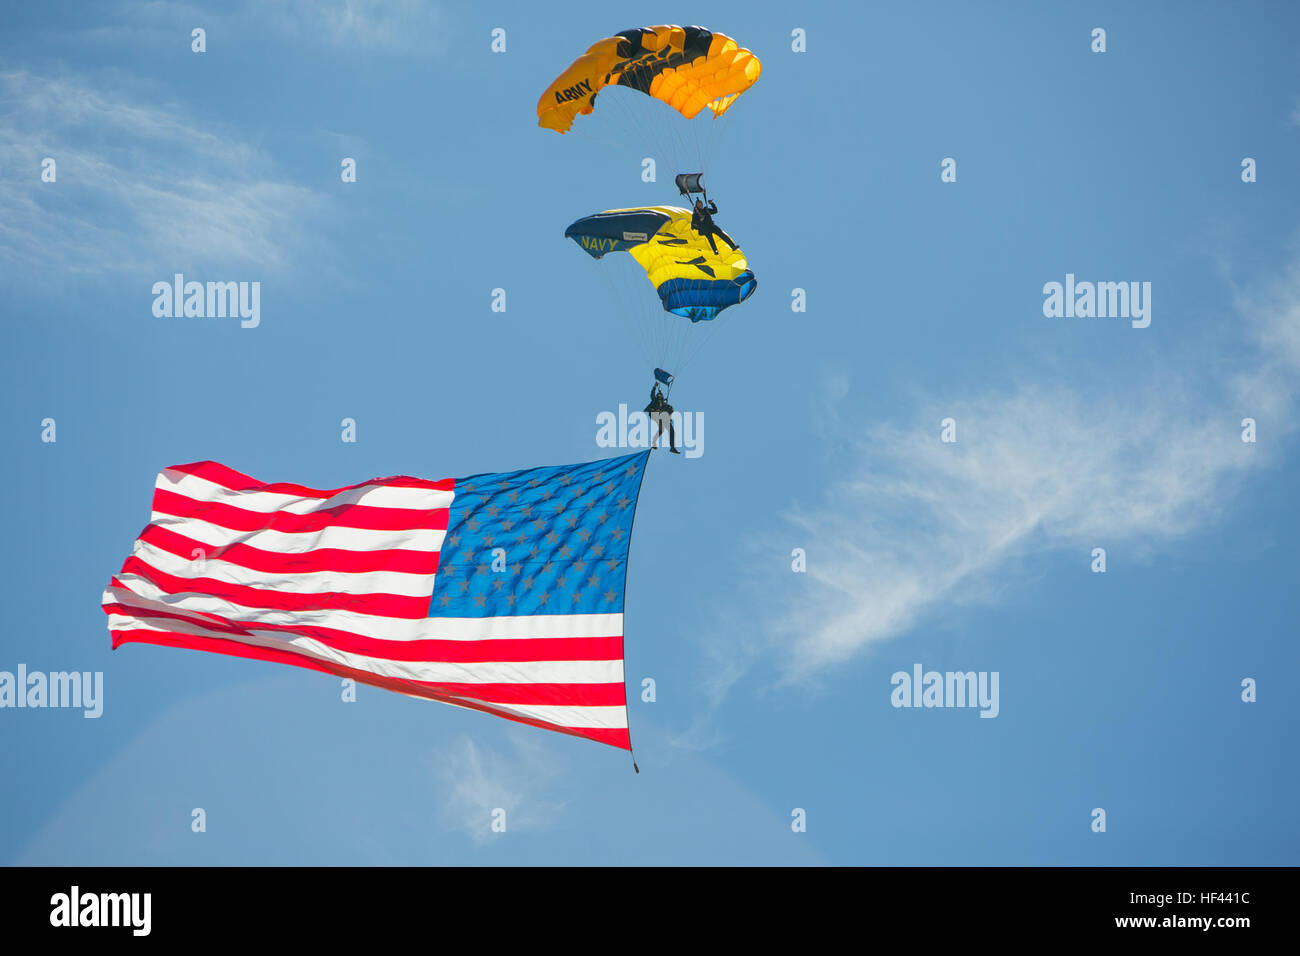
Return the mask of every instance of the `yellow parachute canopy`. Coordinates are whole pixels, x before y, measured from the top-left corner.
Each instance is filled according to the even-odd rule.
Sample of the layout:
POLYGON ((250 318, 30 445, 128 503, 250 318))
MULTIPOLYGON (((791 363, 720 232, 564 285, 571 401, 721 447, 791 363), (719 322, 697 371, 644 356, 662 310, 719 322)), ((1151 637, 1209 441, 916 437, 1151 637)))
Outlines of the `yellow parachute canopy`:
POLYGON ((727 234, 719 232, 713 242, 693 229, 691 211, 670 205, 610 210, 580 219, 568 227, 565 234, 596 260, 611 252, 626 251, 640 264, 658 293, 664 310, 697 322, 711 320, 723 310, 750 297, 757 283, 742 251, 729 243, 727 234))
POLYGON ((696 26, 683 27, 670 25, 631 29, 596 42, 566 69, 541 95, 537 109, 539 126, 565 133, 570 129, 577 114, 592 114, 596 96, 605 86, 618 85, 633 88, 668 104, 689 120, 706 108, 719 117, 758 79, 761 72, 761 60, 730 37, 696 26))

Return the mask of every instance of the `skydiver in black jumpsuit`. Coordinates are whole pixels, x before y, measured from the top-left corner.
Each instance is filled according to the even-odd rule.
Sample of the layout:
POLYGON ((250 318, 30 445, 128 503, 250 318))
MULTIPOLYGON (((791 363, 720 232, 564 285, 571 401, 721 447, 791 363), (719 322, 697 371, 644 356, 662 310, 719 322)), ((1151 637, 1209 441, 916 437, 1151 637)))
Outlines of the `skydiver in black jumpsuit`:
POLYGON ((717 203, 711 200, 706 208, 702 199, 697 199, 694 208, 692 216, 692 228, 703 237, 707 238, 714 254, 718 252, 713 236, 715 235, 723 239, 734 251, 737 247, 733 240, 713 222, 712 216, 718 212, 717 203))
POLYGON ((664 429, 665 420, 667 422, 670 438, 670 451, 675 454, 681 454, 675 446, 675 430, 671 418, 674 409, 668 403, 661 389, 656 383, 652 388, 650 403, 644 410, 650 417, 652 422, 658 421, 658 431, 652 443, 652 449, 656 447, 664 429))

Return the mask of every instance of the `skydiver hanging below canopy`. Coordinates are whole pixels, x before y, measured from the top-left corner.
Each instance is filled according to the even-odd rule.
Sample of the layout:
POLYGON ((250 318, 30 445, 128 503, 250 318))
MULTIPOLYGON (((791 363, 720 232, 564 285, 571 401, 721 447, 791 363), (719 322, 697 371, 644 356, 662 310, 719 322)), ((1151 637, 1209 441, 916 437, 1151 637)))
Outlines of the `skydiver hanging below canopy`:
MULTIPOLYGON (((670 451, 675 454, 681 454, 675 446, 675 431, 671 416, 674 410, 668 402, 657 380, 651 391, 650 402, 644 410, 650 416, 651 422, 658 422, 658 431, 652 442, 651 449, 656 448, 664 429, 665 421, 668 427, 670 440, 670 451)), ((658 378, 658 369, 655 376, 658 378)))
POLYGON ((693 211, 691 224, 694 231, 708 240, 714 254, 718 252, 713 236, 717 236, 724 240, 734 251, 737 247, 736 243, 713 222, 712 216, 718 213, 716 202, 712 200, 705 206, 703 199, 697 199, 693 211))

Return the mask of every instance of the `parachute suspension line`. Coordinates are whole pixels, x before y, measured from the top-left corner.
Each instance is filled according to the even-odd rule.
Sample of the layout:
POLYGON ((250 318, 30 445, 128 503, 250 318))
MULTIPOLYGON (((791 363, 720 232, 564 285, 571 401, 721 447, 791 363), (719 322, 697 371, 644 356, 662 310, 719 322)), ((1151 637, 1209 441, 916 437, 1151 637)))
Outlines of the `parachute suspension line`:
POLYGON ((619 143, 620 126, 624 132, 627 124, 620 122, 613 113, 603 112, 598 115, 587 117, 575 117, 575 121, 566 134, 585 142, 595 143, 615 153, 626 147, 626 142, 619 143))
POLYGON ((626 138, 632 142, 640 143, 649 135, 649 131, 643 126, 621 90, 613 89, 609 91, 611 99, 617 104, 614 108, 617 112, 623 126, 629 133, 635 130, 635 137, 630 135, 626 138))
MULTIPOLYGON (((636 136, 629 136, 629 140, 639 144, 649 145, 656 155, 656 162, 672 164, 673 159, 670 139, 665 138, 665 130, 651 117, 643 117, 641 113, 642 108, 652 109, 657 105, 667 106, 637 91, 619 88, 618 94, 612 97, 618 104, 617 109, 625 122, 625 126, 630 132, 635 131, 636 136)), ((674 124, 668 121, 667 128, 670 132, 674 124)))
POLYGON ((716 155, 719 142, 730 125, 724 117, 715 116, 712 121, 711 133, 704 148, 704 158, 702 162, 712 162, 716 155))
MULTIPOLYGON (((676 139, 678 123, 673 120, 680 120, 679 116, 663 117, 662 123, 652 119, 648 120, 649 125, 654 129, 657 141, 657 149, 661 157, 661 161, 669 167, 665 172, 671 177, 679 171, 675 168, 679 163, 679 155, 676 139)), ((660 112, 672 109, 663 104, 651 100, 652 108, 660 112), (658 108, 662 106, 663 110, 658 108)), ((658 180, 658 169, 656 172, 658 180)))
POLYGON ((654 311, 659 305, 658 297, 652 294, 647 296, 643 287, 645 280, 639 265, 627 255, 618 265, 622 271, 624 301, 630 303, 626 319, 635 327, 633 331, 642 344, 643 359, 652 367, 661 360, 662 342, 654 325, 654 311))
POLYGON ((654 152, 657 163, 668 166, 668 170, 656 170, 656 176, 663 172, 675 174, 684 170, 693 155, 701 170, 706 169, 711 150, 704 148, 704 140, 708 133, 705 129, 714 121, 697 118, 688 122, 665 103, 629 88, 609 88, 606 97, 615 106, 607 106, 606 112, 618 117, 618 124, 627 134, 627 141, 650 147, 654 152))
POLYGON ((699 130, 695 138, 696 154, 697 167, 703 172, 708 168, 706 165, 706 155, 707 151, 705 145, 706 138, 710 137, 715 132, 713 128, 717 121, 717 117, 711 117, 706 124, 710 127, 708 132, 699 130))
MULTIPOLYGON (((697 166, 702 172, 707 168, 704 159, 704 151, 701 140, 697 139, 696 144, 696 158, 697 166)), ((708 197, 705 191, 704 196, 707 206, 708 197)))
MULTIPOLYGON (((681 123, 672 123, 667 127, 672 143, 672 163, 674 167, 680 167, 684 159, 689 156, 683 131, 680 129, 681 123)), ((686 170, 680 168, 676 168, 670 171, 675 175, 686 170)))
MULTIPOLYGON (((691 152, 688 146, 686 131, 682 128, 690 123, 679 115, 665 116, 661 125, 663 134, 665 138, 665 158, 672 168, 668 171, 674 176, 678 173, 686 171, 683 167, 690 156, 691 152)), ((672 108, 662 103, 665 110, 673 112, 672 108)))
MULTIPOLYGON (((679 368, 685 368, 689 360, 689 354, 692 350, 692 340, 696 337, 689 333, 696 333, 700 331, 694 328, 692 323, 683 319, 683 325, 688 327, 681 328, 673 348, 673 360, 679 368)), ((677 374, 677 369, 673 368, 674 373, 677 374)))
MULTIPOLYGON (((660 182, 661 173, 671 176, 675 176, 677 161, 677 150, 674 141, 675 124, 668 120, 661 124, 648 117, 646 124, 653 141, 658 163, 667 168, 663 170, 656 168, 656 183, 660 182)), ((656 101, 651 100, 652 107, 660 104, 656 101)))
POLYGON ((700 337, 698 342, 689 350, 688 354, 684 355, 681 364, 682 369, 687 368, 699 354, 705 346, 717 332, 717 323, 723 321, 722 316, 720 315, 711 320, 712 327, 700 337))
POLYGON ((721 153, 727 145, 734 126, 734 122, 724 120, 711 147, 715 153, 721 153))
POLYGON ((615 140, 596 135, 591 129, 589 124, 580 128, 576 123, 571 133, 576 131, 575 138, 600 145, 618 154, 626 144, 621 144, 615 140))
POLYGON ((635 147, 652 149, 658 162, 672 163, 672 151, 662 129, 653 121, 643 116, 640 110, 649 104, 667 107, 659 101, 646 97, 638 91, 623 87, 610 87, 602 92, 601 105, 590 117, 577 116, 569 132, 584 141, 596 143, 623 159, 635 147))
POLYGON ((662 315, 662 323, 664 330, 663 367, 674 374, 682 356, 681 353, 684 347, 684 342, 681 326, 687 322, 681 317, 663 310, 662 315))
POLYGON ((618 313, 620 322, 629 326, 632 339, 638 346, 644 361, 652 363, 656 360, 657 349, 643 326, 642 316, 645 311, 639 289, 634 289, 632 271, 626 267, 627 263, 620 261, 621 257, 617 257, 610 261, 591 259, 591 266, 598 275, 598 279, 607 292, 608 306, 618 313))
POLYGON ((702 135, 700 117, 697 115, 696 119, 684 124, 675 124, 675 129, 680 145, 680 156, 679 165, 688 162, 693 156, 695 160, 697 169, 701 172, 706 172, 707 168, 700 162, 701 158, 700 145, 702 135))

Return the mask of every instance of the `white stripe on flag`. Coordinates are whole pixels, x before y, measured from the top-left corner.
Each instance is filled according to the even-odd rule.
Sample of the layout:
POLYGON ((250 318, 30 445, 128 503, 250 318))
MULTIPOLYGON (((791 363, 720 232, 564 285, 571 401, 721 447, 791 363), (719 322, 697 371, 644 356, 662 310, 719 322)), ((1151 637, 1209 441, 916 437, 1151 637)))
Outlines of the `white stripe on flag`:
POLYGON ((432 595, 434 575, 383 571, 366 572, 296 571, 291 573, 267 572, 253 570, 220 558, 205 558, 201 566, 195 559, 178 556, 142 540, 137 540, 132 553, 151 567, 166 574, 184 578, 206 578, 229 584, 300 594, 321 594, 332 592, 356 595, 385 594, 428 598, 432 595))
POLYGON ((622 684, 623 666, 621 659, 607 661, 460 662, 396 661, 342 651, 307 637, 286 637, 272 632, 256 631, 238 636, 205 627, 195 622, 156 618, 150 619, 146 613, 136 616, 109 613, 110 629, 120 631, 138 630, 159 632, 166 631, 227 640, 290 652, 389 678, 435 683, 504 684, 622 684))
POLYGON ((381 530, 348 528, 331 525, 314 532, 283 532, 267 528, 250 532, 230 529, 199 519, 156 514, 151 524, 197 540, 214 548, 242 542, 273 553, 294 554, 321 549, 334 549, 348 551, 376 551, 397 549, 440 552, 446 534, 445 530, 425 529, 381 530))
POLYGON ((202 477, 181 472, 166 470, 158 475, 155 488, 184 496, 197 502, 226 504, 248 511, 263 513, 284 512, 300 515, 344 505, 360 504, 379 508, 425 510, 449 508, 454 498, 454 491, 402 486, 370 485, 347 489, 329 498, 296 496, 282 493, 259 491, 235 491, 202 477))

